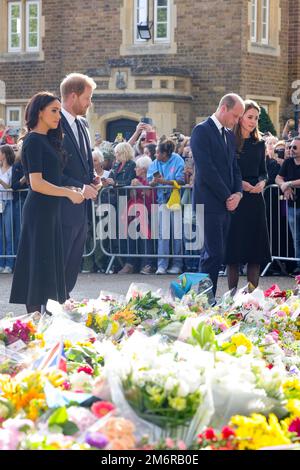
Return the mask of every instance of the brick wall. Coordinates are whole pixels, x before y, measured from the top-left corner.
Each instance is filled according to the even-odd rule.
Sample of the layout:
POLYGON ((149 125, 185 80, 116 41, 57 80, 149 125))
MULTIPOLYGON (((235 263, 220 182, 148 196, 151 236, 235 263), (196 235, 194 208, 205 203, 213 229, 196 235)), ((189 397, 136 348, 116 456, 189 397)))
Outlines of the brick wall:
MULTIPOLYGON (((280 35, 281 57, 276 57, 247 53, 247 42, 249 35, 247 1, 243 0, 222 1, 218 0, 199 0, 192 2, 188 0, 174 0, 177 7, 177 27, 175 36, 178 54, 156 55, 125 57, 121 58, 130 62, 133 69, 149 69, 158 66, 181 70, 191 75, 193 101, 191 105, 175 103, 175 107, 178 114, 178 127, 189 133, 195 122, 196 116, 206 116, 213 112, 221 96, 227 92, 234 91, 242 95, 251 94, 280 97, 282 101, 280 116, 284 118, 289 101, 289 90, 292 79, 300 78, 300 0, 281 0, 282 28, 280 35)), ((7 87, 7 97, 13 99, 29 98, 35 91, 46 88, 58 92, 60 80, 66 74, 73 71, 86 72, 91 69, 106 67, 109 73, 111 60, 120 60, 120 45, 122 41, 120 26, 120 10, 124 0, 90 0, 86 2, 79 0, 44 0, 42 13, 45 18, 45 36, 42 43, 46 61, 38 62, 0 63, 0 79, 5 80, 7 87)), ((147 102, 126 101, 97 103, 96 108, 99 113, 113 112, 123 107, 131 111, 143 114, 147 111, 147 102)))

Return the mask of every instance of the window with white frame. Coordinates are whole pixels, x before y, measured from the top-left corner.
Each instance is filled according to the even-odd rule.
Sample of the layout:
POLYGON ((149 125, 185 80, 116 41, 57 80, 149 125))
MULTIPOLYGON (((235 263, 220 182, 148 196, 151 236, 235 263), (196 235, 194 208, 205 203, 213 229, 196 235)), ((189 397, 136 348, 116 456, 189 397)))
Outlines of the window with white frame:
POLYGON ((138 23, 139 24, 147 24, 148 20, 148 0, 136 0, 135 15, 135 19, 134 23, 135 27, 135 37, 136 41, 144 41, 146 40, 140 38, 137 28, 138 23))
POLYGON ((40 5, 38 1, 27 1, 26 4, 26 51, 39 51, 39 35, 40 23, 39 19, 40 17, 40 13, 39 9, 40 5))
POLYGON ((21 126, 21 116, 22 108, 19 106, 11 106, 6 108, 6 122, 7 126, 12 127, 20 128, 21 126))
POLYGON ((40 48, 40 1, 38 0, 33 1, 25 0, 19 1, 8 1, 8 52, 14 53, 23 52, 38 52, 40 48))
POLYGON ((256 42, 257 38, 257 0, 251 0, 251 40, 252 42, 256 42))
POLYGON ((151 43, 170 42, 170 0, 135 0, 134 17, 134 34, 135 42, 146 42, 146 40, 140 38, 138 33, 137 26, 139 24, 146 24, 151 25, 151 43))
POLYGON ((20 52, 22 48, 22 38, 21 34, 22 26, 22 6, 21 2, 9 2, 8 7, 8 52, 20 52))
POLYGON ((256 44, 269 45, 269 32, 270 10, 270 0, 250 0, 250 30, 251 42, 256 44))
POLYGON ((270 16, 269 5, 269 0, 262 0, 262 24, 261 41, 264 45, 269 43, 269 20, 270 16))
POLYGON ((169 13, 169 0, 155 0, 154 17, 154 29, 155 33, 154 35, 155 41, 168 41, 169 39, 170 14, 169 13))

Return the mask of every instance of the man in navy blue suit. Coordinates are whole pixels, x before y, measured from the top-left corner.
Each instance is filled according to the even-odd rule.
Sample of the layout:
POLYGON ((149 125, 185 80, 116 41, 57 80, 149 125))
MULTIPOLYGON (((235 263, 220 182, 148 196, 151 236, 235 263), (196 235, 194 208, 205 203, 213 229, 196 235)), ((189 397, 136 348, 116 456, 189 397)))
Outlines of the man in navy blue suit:
POLYGON ((74 209, 74 204, 70 204, 66 197, 62 199, 62 220, 66 287, 69 295, 75 285, 81 265, 82 257, 87 234, 88 222, 88 210, 91 209, 90 200, 96 198, 98 193, 95 184, 95 178, 90 139, 87 122, 84 118, 91 104, 91 100, 96 84, 92 78, 82 74, 72 73, 63 80, 60 87, 62 99, 62 114, 61 121, 64 135, 63 146, 67 161, 63 171, 62 182, 64 186, 73 186, 81 189, 82 193, 86 200, 80 207, 74 209))
POLYGON ((235 153, 235 137, 231 130, 243 115, 245 107, 242 98, 235 94, 227 94, 221 99, 217 111, 205 121, 195 126, 191 138, 191 147, 195 164, 195 175, 193 196, 194 204, 204 204, 204 245, 201 251, 199 267, 200 272, 208 273, 213 283, 213 290, 215 296, 217 288, 218 274, 223 261, 224 253, 231 215, 237 207, 242 196, 242 180, 235 153))

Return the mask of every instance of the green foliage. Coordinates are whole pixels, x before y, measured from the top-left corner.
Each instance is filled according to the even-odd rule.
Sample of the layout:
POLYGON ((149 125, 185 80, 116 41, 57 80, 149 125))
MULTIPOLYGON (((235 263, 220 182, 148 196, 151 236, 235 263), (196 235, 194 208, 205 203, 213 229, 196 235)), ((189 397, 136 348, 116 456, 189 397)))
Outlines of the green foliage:
POLYGON ((263 133, 269 132, 273 135, 276 135, 276 131, 274 126, 268 114, 264 108, 262 106, 261 108, 261 112, 259 120, 259 130, 263 133))
POLYGON ((67 411, 65 407, 60 407, 62 408, 57 408, 51 415, 48 421, 49 429, 53 432, 62 432, 64 435, 71 436, 75 434, 79 431, 79 429, 76 424, 68 420, 68 415, 67 411))
POLYGON ((191 340, 192 344, 197 345, 203 350, 215 350, 217 347, 217 343, 215 338, 215 334, 211 325, 208 325, 203 322, 198 325, 197 329, 193 328, 192 329, 192 336, 191 340))

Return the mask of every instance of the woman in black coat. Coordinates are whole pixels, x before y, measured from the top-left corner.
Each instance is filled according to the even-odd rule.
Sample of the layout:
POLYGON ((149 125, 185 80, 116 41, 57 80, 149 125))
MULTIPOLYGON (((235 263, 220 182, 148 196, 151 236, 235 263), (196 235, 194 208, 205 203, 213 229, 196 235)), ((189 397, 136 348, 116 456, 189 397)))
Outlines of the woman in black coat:
POLYGON ((261 140, 258 128, 260 109, 256 102, 247 99, 245 103, 245 112, 235 129, 237 144, 237 159, 242 174, 243 196, 238 207, 232 215, 227 242, 225 260, 227 267, 228 283, 229 289, 237 287, 239 278, 239 264, 247 264, 247 279, 253 286, 258 287, 260 271, 260 265, 265 265, 271 260, 264 199, 263 192, 268 178, 266 169, 265 152, 265 142, 261 140))

